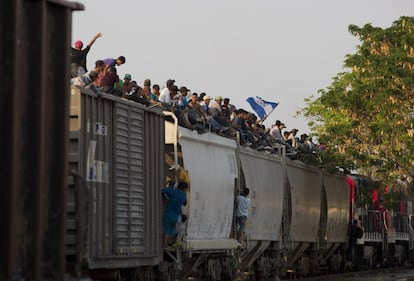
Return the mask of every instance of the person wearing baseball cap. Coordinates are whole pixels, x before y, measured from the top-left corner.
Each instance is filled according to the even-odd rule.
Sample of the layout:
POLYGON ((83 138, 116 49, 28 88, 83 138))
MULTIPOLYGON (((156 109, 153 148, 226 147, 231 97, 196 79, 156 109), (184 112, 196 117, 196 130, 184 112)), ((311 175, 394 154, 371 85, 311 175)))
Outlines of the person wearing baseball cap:
POLYGON ((174 96, 173 89, 175 81, 174 79, 168 79, 166 82, 166 87, 162 89, 159 96, 159 100, 163 105, 168 106, 172 104, 172 100, 171 96, 174 96))
POLYGON ((74 42, 74 47, 75 48, 71 47, 71 71, 72 77, 76 77, 79 73, 86 73, 87 71, 86 61, 87 55, 90 50, 91 47, 100 36, 101 38, 102 34, 101 33, 97 33, 91 40, 86 47, 87 48, 82 49, 83 47, 83 43, 80 39, 74 42))
POLYGON ((131 74, 125 74, 124 76, 124 80, 131 80, 132 78, 131 74))

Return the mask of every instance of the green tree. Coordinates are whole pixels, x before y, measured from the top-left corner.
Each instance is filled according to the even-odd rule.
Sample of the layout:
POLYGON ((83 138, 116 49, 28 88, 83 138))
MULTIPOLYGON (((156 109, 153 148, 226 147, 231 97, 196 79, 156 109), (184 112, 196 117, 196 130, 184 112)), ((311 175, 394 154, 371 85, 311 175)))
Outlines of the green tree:
POLYGON ((406 186, 412 183, 414 175, 414 143, 413 139, 414 127, 414 17, 401 17, 388 28, 384 29, 367 24, 362 27, 350 25, 349 32, 360 40, 355 53, 346 55, 343 67, 349 71, 334 76, 332 84, 325 89, 319 90, 319 97, 310 97, 305 100, 307 106, 300 112, 310 120, 309 125, 313 134, 317 136, 319 141, 328 147, 325 157, 328 162, 332 159, 340 161, 338 165, 347 168, 357 168, 361 174, 386 182, 399 182, 406 186))

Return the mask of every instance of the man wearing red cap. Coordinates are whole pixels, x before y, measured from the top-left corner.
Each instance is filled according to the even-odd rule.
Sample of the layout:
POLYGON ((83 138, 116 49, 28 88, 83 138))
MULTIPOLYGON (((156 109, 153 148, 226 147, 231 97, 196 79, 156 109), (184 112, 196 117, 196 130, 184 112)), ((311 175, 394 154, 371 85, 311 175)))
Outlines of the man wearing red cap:
POLYGON ((102 34, 101 33, 97 33, 88 44, 86 48, 82 49, 83 45, 83 41, 77 40, 74 44, 74 49, 72 46, 71 51, 72 75, 73 78, 77 76, 79 71, 77 70, 80 70, 80 73, 84 73, 87 72, 86 62, 86 58, 88 53, 89 52, 91 47, 98 38, 102 36, 102 34), (79 67, 83 68, 79 69, 79 67))

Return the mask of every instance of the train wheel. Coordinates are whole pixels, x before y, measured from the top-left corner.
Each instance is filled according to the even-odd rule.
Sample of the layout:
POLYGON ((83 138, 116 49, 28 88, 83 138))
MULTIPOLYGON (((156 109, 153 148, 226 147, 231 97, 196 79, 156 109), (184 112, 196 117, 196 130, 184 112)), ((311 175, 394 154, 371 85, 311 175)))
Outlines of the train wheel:
POLYGON ((141 267, 139 268, 123 271, 121 275, 124 277, 120 280, 131 281, 155 281, 156 279, 156 273, 153 267, 141 267))
POLYGON ((158 270, 160 273, 159 280, 162 281, 176 281, 177 275, 177 271, 175 263, 169 262, 165 262, 161 265, 159 266, 159 270, 158 270))
POLYGON ((210 258, 212 259, 208 259, 206 263, 206 272, 209 279, 209 280, 213 281, 217 281, 221 280, 222 269, 221 266, 220 260, 217 258, 210 258))
POLYGON ((225 257, 221 258, 221 265, 223 273, 222 274, 224 279, 222 280, 233 280, 236 274, 235 261, 236 260, 232 257, 228 256, 229 257, 225 257))

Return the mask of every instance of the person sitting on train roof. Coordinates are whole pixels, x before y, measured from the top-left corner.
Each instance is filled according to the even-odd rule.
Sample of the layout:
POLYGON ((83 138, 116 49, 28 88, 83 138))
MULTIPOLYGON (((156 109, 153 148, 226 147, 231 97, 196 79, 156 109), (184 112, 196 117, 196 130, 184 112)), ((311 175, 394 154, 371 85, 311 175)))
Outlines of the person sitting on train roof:
POLYGON ((168 200, 167 205, 165 209, 163 218, 164 236, 164 245, 165 247, 173 245, 173 240, 175 236, 176 232, 176 224, 179 218, 182 213, 182 206, 187 204, 186 192, 185 191, 188 186, 186 182, 179 182, 177 188, 170 188, 172 187, 162 189, 162 194, 167 196, 168 200))
POLYGON ((95 71, 91 71, 89 72, 71 79, 71 85, 80 87, 81 88, 85 88, 90 89, 95 92, 97 93, 98 91, 93 83, 94 80, 98 77, 98 73, 95 71))
POLYGON ((150 96, 151 100, 153 100, 155 102, 159 102, 160 88, 160 87, 158 84, 154 84, 152 87, 152 92, 151 90, 150 96))
POLYGON ((224 98, 223 103, 221 106, 223 115, 227 117, 228 122, 230 125, 230 123, 234 117, 234 115, 233 114, 236 108, 234 105, 230 104, 230 99, 228 98, 224 98))
POLYGON ((130 74, 125 74, 124 77, 124 81, 122 87, 121 85, 122 96, 124 97, 128 95, 132 92, 133 88, 135 88, 135 90, 138 86, 140 88, 136 83, 135 81, 132 81, 132 75, 130 74))
POLYGON ((100 85, 102 78, 105 74, 106 70, 106 66, 102 60, 98 60, 95 62, 95 66, 94 71, 98 72, 98 76, 96 80, 93 82, 94 84, 97 88, 101 86, 100 85))
POLYGON ((222 109, 222 103, 223 99, 221 96, 217 96, 213 102, 210 102, 209 106, 210 114, 220 125, 224 127, 228 127, 229 125, 228 118, 223 114, 222 109))
POLYGON ((213 102, 212 100, 209 104, 210 115, 214 116, 218 116, 222 115, 222 111, 221 106, 222 100, 223 100, 221 96, 216 96, 213 102))
POLYGON ((172 104, 171 93, 172 89, 174 86, 175 80, 171 79, 170 79, 166 81, 166 87, 163 88, 160 93, 159 100, 164 106, 169 106, 172 104))
POLYGON ((119 88, 118 90, 119 76, 117 75, 117 71, 115 67, 110 67, 105 73, 101 80, 100 87, 97 89, 100 91, 120 97, 122 96, 122 92, 119 88))
POLYGON ((177 105, 178 101, 178 97, 180 96, 179 89, 177 85, 173 85, 173 86, 170 90, 170 98, 172 102, 172 105, 175 106, 177 105))
POLYGON ((282 135, 282 131, 281 130, 286 127, 280 120, 276 120, 275 124, 274 124, 270 130, 269 134, 271 135, 276 143, 285 144, 285 141, 282 135))
POLYGON ((163 105, 159 102, 158 98, 159 92, 159 85, 155 84, 151 91, 151 80, 149 79, 145 79, 144 82, 144 86, 142 96, 148 101, 148 105, 152 107, 159 106, 163 105), (155 92, 156 94, 152 93, 155 92))
POLYGON ((197 93, 193 93, 191 99, 188 103, 187 108, 188 108, 188 112, 189 122, 192 124, 199 124, 203 127, 205 127, 205 123, 207 118, 207 114, 205 113, 203 108, 198 101, 198 98, 197 93))
POLYGON ((290 145, 292 145, 292 141, 293 140, 289 139, 290 132, 288 131, 284 131, 283 134, 283 138, 286 143, 290 145))
POLYGON ((142 93, 142 88, 134 81, 130 82, 133 83, 134 86, 132 87, 131 91, 124 96, 125 98, 147 106, 149 106, 151 105, 149 101, 145 98, 144 97, 142 93))
POLYGON ((201 105, 198 100, 198 96, 197 93, 193 93, 191 97, 191 99, 188 103, 187 107, 194 110, 195 111, 201 114, 204 120, 202 121, 204 121, 206 116, 202 106, 201 105))
POLYGON ((202 99, 203 100, 199 102, 201 106, 206 114, 209 114, 209 106, 211 99, 212 98, 208 95, 204 95, 202 99))
POLYGON ((119 56, 117 59, 113 58, 109 58, 103 59, 104 63, 109 67, 107 68, 123 65, 121 64, 125 64, 126 60, 127 59, 123 56, 119 56))
POLYGON ((204 117, 199 111, 195 111, 195 110, 189 107, 185 107, 177 105, 174 105, 174 114, 177 116, 179 125, 189 129, 192 130, 196 130, 200 134, 205 132, 206 130, 205 126, 204 117))
POLYGON ((87 55, 90 50, 92 46, 98 38, 102 36, 102 34, 101 33, 97 33, 91 40, 88 44, 86 48, 82 49, 84 43, 80 40, 78 40, 74 43, 74 47, 75 48, 71 47, 71 53, 72 73, 72 77, 77 77, 79 72, 78 67, 83 68, 80 70, 83 74, 84 73, 88 72, 86 64, 87 56, 87 55))
POLYGON ((187 87, 183 86, 179 88, 179 92, 174 96, 174 100, 178 101, 177 102, 176 105, 177 106, 182 109, 184 109, 188 104, 187 96, 190 90, 187 87))
POLYGON ((149 79, 145 79, 144 81, 144 85, 142 89, 142 97, 147 100, 150 104, 154 104, 156 103, 151 100, 151 80, 149 79))
POLYGON ((212 113, 213 113, 213 108, 212 110, 211 105, 215 102, 211 102, 211 97, 207 95, 203 97, 203 102, 199 103, 203 108, 203 109, 206 114, 206 120, 207 124, 209 127, 210 131, 218 133, 222 133, 227 131, 229 128, 219 122, 218 121, 212 113))
POLYGON ((253 145, 249 147, 259 150, 263 150, 265 149, 272 150, 270 146, 267 142, 267 140, 265 136, 265 126, 260 124, 257 119, 257 116, 253 115, 252 115, 247 122, 249 126, 249 130, 252 132, 254 141, 253 145))
POLYGON ((313 143, 311 138, 306 134, 301 134, 300 137, 298 144, 298 149, 302 154, 313 153, 315 152, 316 148, 316 147, 313 143))
POLYGON ((201 92, 199 96, 198 97, 198 101, 201 103, 203 100, 204 96, 206 96, 206 93, 205 92, 201 92))
POLYGON ((299 144, 298 143, 299 140, 298 139, 296 136, 296 135, 298 131, 298 129, 292 129, 292 130, 288 132, 288 135, 287 139, 290 140, 292 148, 295 149, 297 149, 299 144))
POLYGON ((248 117, 248 113, 246 110, 242 109, 238 109, 237 111, 236 109, 236 115, 231 124, 231 128, 236 131, 239 132, 240 136, 240 143, 243 145, 251 145, 254 141, 252 133, 248 130, 246 123, 246 121, 248 117))

